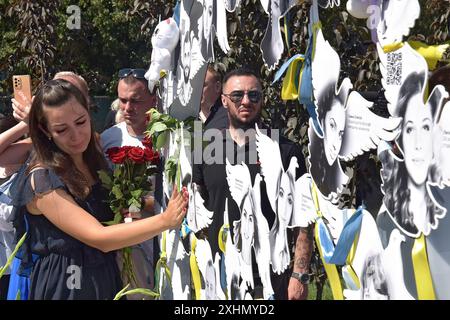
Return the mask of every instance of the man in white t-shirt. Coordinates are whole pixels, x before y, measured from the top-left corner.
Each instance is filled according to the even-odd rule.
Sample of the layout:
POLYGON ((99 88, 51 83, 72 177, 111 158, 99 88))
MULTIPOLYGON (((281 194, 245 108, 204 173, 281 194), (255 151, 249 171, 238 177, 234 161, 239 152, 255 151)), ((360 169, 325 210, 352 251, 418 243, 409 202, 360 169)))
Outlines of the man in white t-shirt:
MULTIPOLYGON (((123 114, 124 121, 104 131, 101 135, 101 140, 102 148, 105 153, 110 147, 135 146, 143 147, 142 140, 144 139, 148 118, 146 112, 152 108, 156 107, 157 101, 156 95, 151 93, 148 88, 147 81, 144 77, 146 70, 142 69, 121 69, 119 72, 118 95, 120 109, 123 114)), ((154 252, 157 253, 154 249, 156 239, 152 239, 133 247, 132 255, 135 274, 137 281, 137 287, 151 289, 154 287, 154 252)), ((155 186, 155 199, 162 199, 162 188, 158 188, 159 178, 152 184, 155 186)), ((154 212, 159 213, 160 206, 155 202, 155 208, 154 212)), ((144 296, 133 295, 128 297, 129 299, 138 298, 144 298, 144 296)), ((145 217, 154 213, 143 212, 142 216, 145 217)), ((119 255, 119 267, 122 267, 121 259, 121 255, 119 255)), ((129 289, 136 288, 132 284, 129 289)), ((126 279, 123 279, 126 286, 126 279)))

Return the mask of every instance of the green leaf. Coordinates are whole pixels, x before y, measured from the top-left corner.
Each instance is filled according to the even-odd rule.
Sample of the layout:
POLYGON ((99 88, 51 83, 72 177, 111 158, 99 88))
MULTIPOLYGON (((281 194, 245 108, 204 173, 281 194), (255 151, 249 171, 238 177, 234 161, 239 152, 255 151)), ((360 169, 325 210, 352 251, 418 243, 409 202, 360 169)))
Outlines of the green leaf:
POLYGON ((157 139, 156 142, 155 148, 159 150, 160 149, 166 145, 167 140, 169 133, 170 132, 165 131, 160 134, 157 139))
POLYGON ((156 123, 152 126, 151 131, 155 132, 159 132, 167 130, 167 126, 166 124, 161 122, 158 122, 156 123))
POLYGON ((114 178, 120 179, 122 175, 122 171, 120 167, 121 166, 116 166, 115 170, 114 168, 114 172, 113 174, 114 178))
POLYGON ((106 171, 102 170, 101 170, 99 171, 98 172, 99 178, 101 181, 104 187, 111 191, 113 184, 113 183, 111 178, 106 171))
POLYGON ((118 185, 114 185, 112 189, 112 192, 116 198, 117 199, 121 199, 123 198, 123 194, 118 185))
POLYGON ((135 190, 131 191, 131 194, 134 199, 140 199, 143 193, 143 190, 141 189, 137 189, 139 190, 135 190))

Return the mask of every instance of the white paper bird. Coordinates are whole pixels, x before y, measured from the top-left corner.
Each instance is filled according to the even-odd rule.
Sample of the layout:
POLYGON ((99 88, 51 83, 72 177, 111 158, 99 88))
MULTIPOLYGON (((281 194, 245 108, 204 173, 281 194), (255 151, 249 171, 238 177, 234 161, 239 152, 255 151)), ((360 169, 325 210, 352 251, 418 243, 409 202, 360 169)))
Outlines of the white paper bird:
POLYGON ((167 263, 171 276, 171 283, 166 275, 164 268, 161 268, 160 273, 160 289, 161 295, 160 299, 165 300, 185 300, 190 299, 190 289, 191 277, 189 260, 189 256, 182 243, 179 234, 179 230, 166 230, 165 233, 165 237, 160 237, 160 248, 166 248, 167 263), (165 238, 165 244, 161 243, 165 238))
POLYGON ((334 199, 340 193, 348 179, 342 170, 339 159, 350 160, 366 151, 375 148, 381 140, 393 140, 399 134, 397 129, 402 120, 398 118, 383 118, 371 112, 372 103, 366 100, 356 91, 350 92, 352 85, 349 78, 345 78, 339 87, 340 59, 337 53, 324 38, 321 30, 319 29, 316 36, 316 46, 312 64, 312 79, 314 98, 318 119, 323 135, 315 130, 315 126, 311 125, 309 130, 310 172, 320 192, 328 199, 334 199))
POLYGON ((184 2, 182 0, 180 10, 180 57, 177 69, 177 96, 182 106, 187 106, 191 98, 193 87, 191 82, 206 61, 201 52, 201 42, 199 38, 199 34, 194 31, 194 28, 198 28, 197 25, 198 21, 191 22, 189 15, 184 7, 184 2))
POLYGON ((381 3, 381 18, 378 24, 377 29, 378 40, 382 47, 388 45, 402 42, 404 36, 408 35, 411 28, 414 27, 415 21, 420 15, 420 5, 418 0, 383 0, 381 3))
POLYGON ((187 212, 186 217, 188 226, 193 232, 197 232, 203 229, 208 227, 212 222, 213 212, 206 209, 204 205, 204 201, 199 192, 196 183, 191 183, 189 190, 189 203, 187 212))
POLYGON ((401 243, 405 241, 405 237, 400 234, 399 230, 395 229, 390 233, 388 245, 383 249, 377 226, 370 212, 364 211, 363 214, 359 236, 352 265, 352 267, 358 277, 361 286, 357 289, 344 289, 344 296, 349 300, 375 300, 379 299, 402 300, 412 300, 413 298, 408 291, 404 282, 403 269, 403 264, 401 252, 401 243))
POLYGON ((172 69, 172 54, 178 43, 179 37, 179 29, 177 24, 173 18, 168 18, 157 25, 151 39, 152 47, 151 63, 149 68, 144 77, 148 80, 148 85, 150 92, 153 92, 154 87, 159 80, 162 71, 168 71, 172 69))
POLYGON ((220 276, 220 257, 217 252, 214 261, 212 257, 212 253, 210 245, 208 241, 204 239, 198 239, 196 244, 195 255, 198 267, 203 279, 204 287, 201 294, 202 300, 221 300, 225 297, 221 289, 220 276))
POLYGON ((240 7, 240 4, 241 0, 223 0, 225 5, 226 10, 230 12, 234 12, 239 5, 240 7))
POLYGON ((257 150, 261 166, 261 173, 265 179, 268 198, 272 208, 276 216, 274 223, 270 230, 271 258, 273 271, 279 274, 283 272, 288 267, 290 260, 290 254, 287 239, 287 229, 290 225, 294 209, 295 184, 296 172, 298 165, 296 156, 291 158, 288 169, 285 171, 282 163, 280 150, 277 142, 262 133, 256 125, 256 142, 257 150))
POLYGON ((290 9, 300 2, 297 0, 271 0, 261 1, 261 3, 264 9, 269 16, 269 19, 265 33, 261 43, 261 50, 263 59, 269 70, 271 70, 275 68, 284 50, 284 45, 280 28, 280 19, 286 15, 290 9))
POLYGON ((226 158, 226 166, 227 180, 232 198, 237 204, 240 210, 241 215, 241 219, 233 223, 233 229, 234 237, 233 242, 240 252, 241 266, 241 278, 252 288, 254 288, 254 284, 252 266, 252 253, 251 249, 254 242, 254 238, 255 222, 253 205, 256 205, 251 199, 253 196, 250 173, 247 166, 244 164, 232 166, 226 158))

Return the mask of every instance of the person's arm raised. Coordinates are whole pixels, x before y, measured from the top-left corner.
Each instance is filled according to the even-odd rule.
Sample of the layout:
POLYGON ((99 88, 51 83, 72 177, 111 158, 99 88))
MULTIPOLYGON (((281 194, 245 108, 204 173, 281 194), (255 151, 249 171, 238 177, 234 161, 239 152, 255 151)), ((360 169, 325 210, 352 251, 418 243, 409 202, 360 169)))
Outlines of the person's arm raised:
POLYGON ((57 227, 71 236, 90 246, 94 247, 104 252, 107 252, 138 244, 155 236, 168 229, 178 227, 181 223, 186 213, 186 207, 187 201, 182 193, 174 192, 169 202, 167 209, 161 214, 148 218, 143 219, 130 223, 123 223, 105 227, 91 215, 76 204, 72 197, 62 190, 59 188, 41 196, 36 196, 33 200, 27 207, 32 214, 42 214, 57 227))

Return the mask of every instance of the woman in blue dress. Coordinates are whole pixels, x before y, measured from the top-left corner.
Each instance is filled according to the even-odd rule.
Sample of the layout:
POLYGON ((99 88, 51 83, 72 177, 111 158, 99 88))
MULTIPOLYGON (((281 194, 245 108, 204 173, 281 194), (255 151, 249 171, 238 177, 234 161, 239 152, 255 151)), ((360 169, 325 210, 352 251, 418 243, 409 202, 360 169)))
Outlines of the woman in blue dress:
POLYGON ((28 230, 22 253, 22 270, 31 270, 29 299, 112 299, 122 288, 121 278, 115 258, 115 250, 137 244, 149 239, 167 229, 179 226, 186 212, 186 193, 174 192, 167 208, 162 214, 130 223, 104 227, 100 222, 111 221, 114 216, 106 202, 108 192, 99 184, 98 170, 107 169, 107 164, 96 141, 88 111, 86 98, 76 86, 64 80, 51 80, 42 87, 34 99, 30 114, 30 133, 35 151, 35 155, 28 167, 14 183, 13 194, 20 196, 13 200, 17 209, 15 220, 18 239, 24 232, 28 223, 28 230), (31 255, 37 255, 38 259, 34 263, 31 255))

